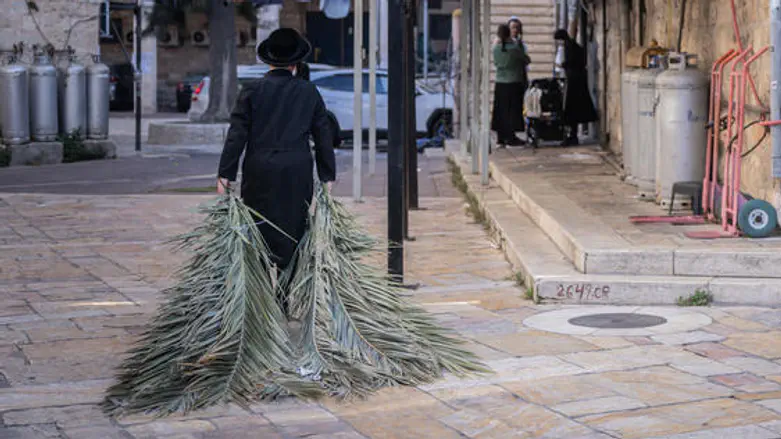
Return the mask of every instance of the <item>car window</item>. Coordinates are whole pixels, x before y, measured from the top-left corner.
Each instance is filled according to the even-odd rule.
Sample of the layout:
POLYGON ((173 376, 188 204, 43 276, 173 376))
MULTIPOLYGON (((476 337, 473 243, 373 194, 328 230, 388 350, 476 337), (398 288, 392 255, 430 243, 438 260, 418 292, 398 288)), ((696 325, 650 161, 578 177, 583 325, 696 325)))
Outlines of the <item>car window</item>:
POLYGON ((378 74, 377 77, 377 83, 376 85, 378 94, 387 94, 388 92, 388 79, 387 75, 382 75, 378 74))
POLYGON ((317 86, 326 89, 344 92, 353 92, 354 89, 353 84, 353 76, 350 74, 338 74, 334 75, 328 76, 316 79, 312 82, 317 86))

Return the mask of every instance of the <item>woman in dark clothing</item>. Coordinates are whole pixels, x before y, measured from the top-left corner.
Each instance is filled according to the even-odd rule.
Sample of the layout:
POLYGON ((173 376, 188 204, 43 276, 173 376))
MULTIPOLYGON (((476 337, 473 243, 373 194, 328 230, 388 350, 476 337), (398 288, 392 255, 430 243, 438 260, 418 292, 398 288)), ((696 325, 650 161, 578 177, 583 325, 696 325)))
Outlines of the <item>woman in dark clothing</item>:
POLYGON ((586 51, 565 30, 561 29, 554 34, 554 39, 558 42, 562 42, 564 46, 564 61, 562 65, 566 76, 566 87, 564 101, 564 123, 570 127, 568 138, 563 142, 563 146, 578 145, 577 129, 579 124, 597 121, 598 117, 588 87, 588 78, 586 62, 586 51))
MULTIPOLYGON (((528 49, 526 45, 523 41, 523 27, 522 23, 518 17, 512 16, 507 24, 510 29, 510 38, 519 46, 522 51, 525 62, 524 68, 522 72, 522 90, 519 96, 522 105, 523 105, 525 94, 528 88, 528 72, 531 61, 530 57, 528 55, 528 49)), ((525 124, 522 116, 514 130, 524 132, 525 130, 525 124)))
POLYGON ((523 121, 523 102, 522 97, 524 92, 527 60, 521 47, 511 39, 509 25, 500 25, 497 32, 498 38, 493 49, 494 62, 496 67, 496 76, 493 107, 492 128, 497 134, 497 142, 500 148, 505 145, 518 146, 525 143, 515 135, 523 121))

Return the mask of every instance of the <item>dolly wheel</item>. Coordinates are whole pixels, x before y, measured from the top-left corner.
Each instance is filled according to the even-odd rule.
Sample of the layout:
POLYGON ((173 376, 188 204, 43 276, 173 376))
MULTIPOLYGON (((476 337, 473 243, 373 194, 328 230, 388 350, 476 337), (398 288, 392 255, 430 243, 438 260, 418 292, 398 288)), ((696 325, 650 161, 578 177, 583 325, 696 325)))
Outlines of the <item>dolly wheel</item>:
POLYGON ((740 210, 738 216, 738 224, 742 232, 753 238, 760 238, 768 236, 773 232, 777 225, 777 213, 774 207, 769 203, 763 200, 753 199, 744 204, 740 210))

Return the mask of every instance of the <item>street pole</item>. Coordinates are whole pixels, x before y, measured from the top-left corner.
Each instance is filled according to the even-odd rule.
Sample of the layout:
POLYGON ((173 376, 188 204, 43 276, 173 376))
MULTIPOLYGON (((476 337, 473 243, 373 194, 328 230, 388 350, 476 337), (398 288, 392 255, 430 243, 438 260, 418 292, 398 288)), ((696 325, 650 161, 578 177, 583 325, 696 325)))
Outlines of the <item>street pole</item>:
POLYGON ((403 143, 404 123, 404 79, 406 74, 402 64, 404 59, 402 51, 402 26, 403 0, 387 0, 388 11, 387 18, 388 34, 396 37, 387 39, 388 48, 387 61, 389 73, 388 114, 388 157, 387 161, 388 171, 387 195, 388 235, 388 273, 397 282, 402 283, 404 272, 403 221, 404 207, 404 184, 403 153, 406 147, 403 143))
POLYGON ((428 80, 429 58, 429 0, 422 0, 422 4, 423 26, 423 76, 424 80, 428 80))
POLYGON ((469 73, 468 56, 468 27, 470 23, 471 16, 470 7, 471 0, 461 0, 462 6, 459 28, 459 47, 460 79, 459 83, 460 89, 460 103, 459 107, 460 129, 461 153, 464 157, 468 152, 469 130, 469 98, 468 77, 469 73))
MULTIPOLYGON (((407 87, 405 91, 405 96, 407 100, 406 109, 406 124, 407 132, 406 145, 408 153, 406 166, 407 178, 407 202, 408 210, 417 210, 419 206, 418 185, 418 153, 416 141, 417 134, 416 123, 416 107, 415 102, 416 96, 416 66, 415 35, 416 15, 417 11, 416 0, 408 0, 408 7, 406 11, 404 35, 407 45, 406 55, 407 65, 407 87)), ((408 211, 405 215, 405 237, 409 238, 408 211)))
POLYGON ((470 87, 471 103, 471 118, 472 122, 471 127, 470 141, 471 161, 471 173, 476 175, 479 171, 479 150, 480 146, 479 121, 479 95, 478 88, 481 69, 480 58, 481 39, 480 30, 480 0, 473 0, 471 9, 472 15, 471 36, 470 40, 472 56, 471 57, 471 73, 470 83, 473 85, 470 87))
POLYGON ((136 3, 135 14, 135 30, 134 34, 135 44, 135 70, 134 74, 135 96, 135 152, 141 152, 141 137, 142 99, 141 97, 142 89, 141 83, 142 79, 142 58, 141 54, 142 44, 142 1, 140 0, 136 3))
POLYGON ((374 175, 376 171, 376 87, 377 53, 378 49, 377 44, 377 18, 378 0, 369 0, 369 100, 369 111, 370 115, 369 126, 369 175, 374 175))
POLYGON ((490 136, 489 100, 490 88, 490 81, 491 41, 488 35, 491 35, 490 4, 490 0, 483 0, 483 30, 482 34, 484 37, 481 41, 483 53, 481 63, 482 70, 481 77, 481 144, 481 182, 484 186, 489 184, 489 158, 490 136))
POLYGON ((354 50, 353 60, 354 80, 354 110, 353 133, 353 197, 356 202, 361 201, 362 193, 361 182, 362 184, 362 116, 363 100, 362 83, 363 71, 362 67, 363 31, 363 0, 358 0, 354 2, 354 23, 353 28, 354 50))

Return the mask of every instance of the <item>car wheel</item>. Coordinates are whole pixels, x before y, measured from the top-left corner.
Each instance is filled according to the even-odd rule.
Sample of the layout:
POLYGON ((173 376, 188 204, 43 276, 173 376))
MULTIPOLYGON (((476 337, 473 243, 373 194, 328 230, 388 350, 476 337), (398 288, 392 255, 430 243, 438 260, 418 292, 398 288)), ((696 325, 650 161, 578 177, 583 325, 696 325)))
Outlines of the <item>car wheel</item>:
POLYGON ((436 110, 429 119, 428 128, 428 132, 427 134, 429 138, 440 137, 444 139, 448 139, 453 138, 453 120, 452 111, 448 110, 436 110))

